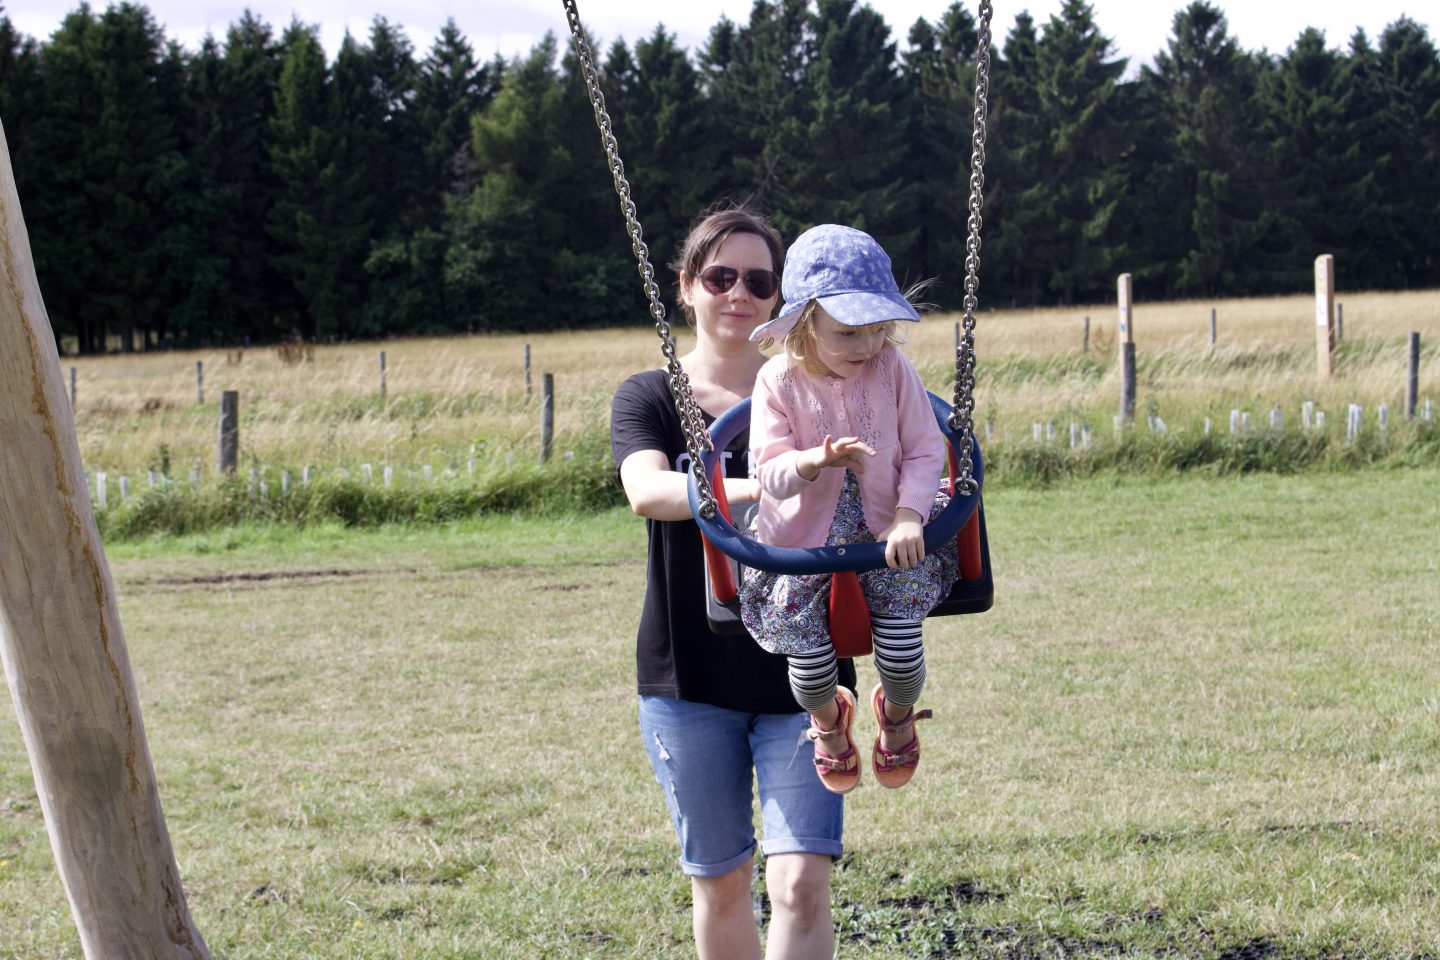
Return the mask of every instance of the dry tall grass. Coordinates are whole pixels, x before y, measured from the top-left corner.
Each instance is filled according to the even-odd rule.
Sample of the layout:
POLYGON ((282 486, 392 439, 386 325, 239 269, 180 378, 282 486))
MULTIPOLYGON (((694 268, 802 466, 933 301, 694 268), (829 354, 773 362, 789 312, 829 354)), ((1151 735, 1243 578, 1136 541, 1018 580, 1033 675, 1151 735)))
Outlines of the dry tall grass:
MULTIPOLYGON (((214 469, 220 391, 238 390, 241 402, 241 447, 243 464, 291 469, 372 464, 463 466, 468 459, 530 458, 538 456, 541 378, 546 371, 556 378, 556 450, 604 451, 610 393, 625 375, 662 364, 658 341, 649 323, 631 328, 584 332, 437 338, 314 347, 310 361, 282 348, 222 349, 63 359, 78 372, 76 423, 88 467, 134 474, 163 469, 173 476, 214 469), (203 363, 205 403, 196 404, 195 361, 203 363), (386 399, 379 398, 379 351, 386 352, 386 399), (531 348, 531 386, 527 393, 523 366, 526 345, 531 348)), ((1275 405, 1294 423, 1301 403, 1311 399, 1337 422, 1350 402, 1363 404, 1370 418, 1380 402, 1398 419, 1403 398, 1409 332, 1422 332, 1421 398, 1436 394, 1435 352, 1440 332, 1440 291, 1343 295, 1344 332, 1337 379, 1321 384, 1315 374, 1313 301, 1309 296, 1135 305, 1133 318, 1139 363, 1139 409, 1160 414, 1173 429, 1197 426, 1205 416, 1225 424, 1229 409, 1242 407, 1261 419, 1275 405), (1217 346, 1208 347, 1210 308, 1218 317, 1217 346)), ((1114 304, 1064 309, 983 312, 977 323, 977 420, 994 424, 997 440, 1028 438, 1032 422, 1084 421, 1106 431, 1118 403, 1114 304), (1091 318, 1089 352, 1081 353, 1083 319, 1091 318)), ((907 349, 933 391, 949 396, 955 315, 938 315, 913 329, 907 349)), ((688 349, 689 333, 677 324, 681 353, 688 349)))

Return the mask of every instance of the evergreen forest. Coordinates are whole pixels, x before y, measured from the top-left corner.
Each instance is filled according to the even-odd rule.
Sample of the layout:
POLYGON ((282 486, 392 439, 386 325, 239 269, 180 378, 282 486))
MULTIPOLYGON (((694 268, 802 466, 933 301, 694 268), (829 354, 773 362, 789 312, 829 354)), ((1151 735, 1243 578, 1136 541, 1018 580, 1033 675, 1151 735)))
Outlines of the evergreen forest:
MULTIPOLYGON (((566 36, 551 34, 522 57, 481 60, 452 20, 423 52, 382 17, 327 58, 316 29, 297 20, 279 29, 249 13, 194 51, 166 38, 144 5, 123 2, 98 11, 82 3, 48 39, 22 36, 0 9, 0 112, 49 316, 61 344, 80 353, 286 340, 324 341, 426 334, 615 326, 650 322, 578 63, 566 36)), ((1058 305, 1112 300, 1116 273, 1133 273, 1137 299, 1262 295, 1309 290, 1315 255, 1333 252, 1344 290, 1440 287, 1440 55, 1423 25, 1402 17, 1376 37, 1329 38, 1308 28, 1283 53, 1241 50, 1217 6, 1197 0, 1176 11, 1166 47, 1137 72, 1116 56, 1091 3, 1070 0, 1046 23, 1024 14, 994 23, 980 298, 982 306, 1058 305)), ((962 301, 977 24, 967 3, 893 30, 873 7, 850 0, 756 0, 746 23, 718 19, 700 50, 683 49, 662 25, 635 42, 593 42, 610 115, 661 285, 674 296, 668 262, 694 214, 714 203, 745 203, 771 214, 787 239, 816 222, 846 222, 873 233, 892 255, 901 284, 937 277, 929 299, 953 309, 962 301)))

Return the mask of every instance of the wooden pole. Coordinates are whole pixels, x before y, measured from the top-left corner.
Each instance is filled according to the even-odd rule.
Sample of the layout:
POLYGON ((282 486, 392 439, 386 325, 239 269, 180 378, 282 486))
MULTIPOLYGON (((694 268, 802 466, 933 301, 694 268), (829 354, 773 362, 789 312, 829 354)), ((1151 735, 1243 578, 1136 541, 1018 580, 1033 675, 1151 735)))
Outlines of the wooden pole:
POLYGON ((386 397, 387 388, 386 379, 386 356, 385 351, 380 351, 378 357, 379 379, 379 393, 382 400, 386 397))
POLYGON ((1322 379, 1328 379, 1334 376, 1335 310, 1334 256, 1328 253, 1315 258, 1314 269, 1316 305, 1315 309, 1317 346, 1317 374, 1322 379))
POLYGON ((1135 350, 1132 321, 1133 286, 1131 273, 1120 274, 1117 283, 1117 294, 1119 317, 1119 342, 1121 377, 1121 421, 1124 426, 1134 421, 1136 397, 1136 383, 1135 350))
POLYGON ((1211 308, 1210 312, 1209 331, 1209 345, 1212 349, 1216 345, 1217 339, 1217 312, 1216 308, 1211 308))
POLYGON ((218 454, 218 468, 223 473, 234 474, 237 468, 238 458, 238 436, 239 432, 238 415, 238 391, 223 391, 220 410, 218 454))
POLYGON ((203 378, 203 362, 198 359, 195 364, 196 405, 203 405, 204 401, 203 378))
POLYGON ((1088 354, 1088 348, 1090 337, 1090 317, 1086 315, 1083 322, 1082 353, 1088 354))
POLYGON ((70 408, 73 415, 77 398, 77 369, 72 365, 69 369, 69 388, 70 408))
POLYGON ((541 440, 540 461, 545 462, 550 459, 552 451, 554 423, 554 374, 546 372, 542 376, 541 440))
POLYGON ((1418 401, 1419 368, 1420 356, 1420 335, 1418 331, 1412 331, 1409 336, 1408 365, 1405 400, 1405 415, 1407 420, 1415 420, 1418 401))
POLYGON ((0 425, 8 454, 0 458, 0 651, 56 862, 86 958, 210 959, 210 952, 191 919, 160 804, 111 577, 85 488, 84 473, 53 335, 39 289, 4 134, 0 131, 0 425))
POLYGON ((524 345, 524 380, 527 399, 532 395, 531 354, 531 348, 528 343, 524 345))

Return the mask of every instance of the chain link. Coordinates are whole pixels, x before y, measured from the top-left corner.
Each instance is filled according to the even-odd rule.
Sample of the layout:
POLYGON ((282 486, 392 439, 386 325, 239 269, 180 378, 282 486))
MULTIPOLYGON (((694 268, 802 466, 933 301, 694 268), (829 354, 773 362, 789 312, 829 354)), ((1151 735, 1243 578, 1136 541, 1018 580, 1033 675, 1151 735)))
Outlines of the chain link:
MULTIPOLYGON (((575 0, 562 0, 607 160, 653 320, 662 345, 670 388, 683 431, 700 502, 699 514, 706 519, 713 518, 718 507, 703 466, 702 453, 712 450, 710 437, 684 371, 676 357, 676 344, 659 292, 615 139, 589 45, 585 38, 575 0)), ((984 180, 985 138, 989 96, 992 5, 988 0, 981 0, 978 27, 974 104, 963 327, 963 336, 956 346, 954 399, 948 425, 961 436, 956 490, 971 495, 978 488, 973 478, 975 357, 974 350, 984 180)))
POLYGON ((966 271, 963 322, 963 336, 956 346, 955 366, 956 370, 954 399, 949 424, 961 436, 956 490, 967 495, 973 494, 977 488, 973 475, 974 430, 973 423, 975 374, 974 335, 980 256, 985 152, 985 134, 988 110, 992 6, 989 0, 981 0, 980 9, 974 102, 966 271))
POLYGON ((703 415, 694 399, 689 380, 678 360, 676 342, 662 302, 635 207, 603 96, 589 45, 585 38, 575 0, 563 0, 568 22, 615 188, 626 224, 626 230, 649 303, 649 311, 662 344, 670 387, 690 458, 690 467, 700 501, 699 514, 706 519, 713 519, 717 509, 716 500, 705 472, 702 454, 713 449, 703 415))

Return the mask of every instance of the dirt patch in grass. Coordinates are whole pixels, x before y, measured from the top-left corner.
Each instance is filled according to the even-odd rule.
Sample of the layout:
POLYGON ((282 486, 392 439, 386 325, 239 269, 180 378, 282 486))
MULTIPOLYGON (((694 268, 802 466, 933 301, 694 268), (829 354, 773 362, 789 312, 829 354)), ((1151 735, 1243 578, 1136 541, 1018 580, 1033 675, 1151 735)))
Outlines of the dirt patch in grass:
POLYGON ((390 577, 416 574, 417 570, 413 568, 395 569, 359 568, 349 569, 336 569, 314 570, 258 571, 198 575, 185 577, 162 576, 139 581, 138 584, 180 588, 223 585, 244 587, 289 586, 328 583, 336 580, 375 575, 390 577))

